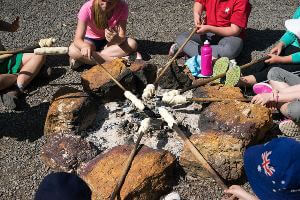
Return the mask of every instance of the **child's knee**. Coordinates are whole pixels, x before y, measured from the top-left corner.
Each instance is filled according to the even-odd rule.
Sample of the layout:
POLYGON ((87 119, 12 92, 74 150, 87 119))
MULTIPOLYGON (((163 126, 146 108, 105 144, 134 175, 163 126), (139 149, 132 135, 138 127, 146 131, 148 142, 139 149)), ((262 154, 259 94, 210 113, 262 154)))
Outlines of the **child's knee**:
POLYGON ((189 34, 185 32, 184 33, 180 33, 179 36, 178 34, 175 40, 176 43, 180 46, 183 44, 188 37, 189 34))
POLYGON ((278 80, 280 76, 281 68, 277 67, 274 67, 270 69, 267 76, 268 80, 278 81, 278 80))
POLYGON ((300 101, 296 101, 286 104, 283 105, 280 110, 281 110, 282 114, 287 115, 287 117, 291 118, 292 120, 296 122, 300 122, 300 101))
POLYGON ((137 42, 135 42, 137 41, 131 38, 126 39, 128 40, 128 44, 132 51, 136 51, 138 46, 137 42))
POLYGON ((69 49, 68 53, 69 57, 73 58, 74 59, 78 59, 78 55, 79 49, 76 47, 75 46, 73 42, 69 47, 69 49))

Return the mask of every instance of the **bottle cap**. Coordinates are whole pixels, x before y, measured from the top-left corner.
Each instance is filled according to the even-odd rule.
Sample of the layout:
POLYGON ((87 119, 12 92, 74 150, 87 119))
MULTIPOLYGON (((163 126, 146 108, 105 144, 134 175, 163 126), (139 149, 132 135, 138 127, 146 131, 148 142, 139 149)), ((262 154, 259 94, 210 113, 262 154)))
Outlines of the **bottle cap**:
POLYGON ((205 40, 204 44, 210 44, 208 40, 205 40))

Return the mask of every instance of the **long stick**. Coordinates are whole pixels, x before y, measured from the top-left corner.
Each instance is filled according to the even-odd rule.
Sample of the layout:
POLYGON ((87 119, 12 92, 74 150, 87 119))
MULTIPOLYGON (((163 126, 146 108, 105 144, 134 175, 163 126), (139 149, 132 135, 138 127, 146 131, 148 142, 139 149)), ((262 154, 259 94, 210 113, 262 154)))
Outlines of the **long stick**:
POLYGON ((186 136, 180 129, 176 124, 173 124, 173 130, 178 133, 181 138, 182 138, 184 142, 192 153, 200 163, 211 175, 214 180, 220 185, 223 190, 228 189, 228 188, 224 181, 211 166, 202 155, 199 151, 186 136))
MULTIPOLYGON (((111 79, 121 88, 124 92, 128 90, 125 89, 125 87, 123 87, 121 83, 112 76, 109 71, 106 70, 103 65, 102 65, 97 61, 93 55, 92 56, 93 60, 98 64, 111 79)), ((143 111, 148 117, 153 118, 157 118, 160 116, 156 114, 148 107, 146 105, 145 108, 144 107, 143 111)))
MULTIPOLYGON (((196 85, 193 85, 187 88, 180 91, 180 93, 183 93, 189 90, 205 85, 217 79, 222 78, 226 76, 226 73, 221 73, 223 74, 220 74, 214 77, 209 78, 197 83, 196 85)), ((265 60, 269 58, 269 56, 264 56, 266 57, 263 57, 257 60, 251 61, 251 62, 241 66, 240 67, 241 70, 249 67, 255 64, 265 60)))
POLYGON ((245 102, 249 102, 252 100, 250 99, 245 98, 239 99, 233 99, 225 98, 227 99, 215 98, 187 98, 187 101, 200 102, 214 102, 229 101, 236 101, 234 100, 245 102))
POLYGON ((4 51, 0 51, 0 60, 1 60, 11 57, 16 54, 19 53, 32 53, 35 48, 39 48, 40 46, 38 45, 34 45, 36 46, 30 46, 23 49, 14 50, 4 51))
POLYGON ((25 47, 25 48, 14 50, 0 51, 0 55, 7 54, 14 54, 21 53, 25 52, 32 51, 37 48, 41 48, 40 47, 37 43, 37 45, 25 47))
POLYGON ((136 155, 140 142, 144 134, 144 132, 141 132, 138 137, 134 147, 132 150, 128 159, 125 167, 122 172, 122 175, 117 184, 111 196, 110 200, 114 200, 116 196, 119 192, 122 186, 129 171, 133 160, 135 155, 136 155))
POLYGON ((198 28, 194 28, 190 35, 189 36, 178 50, 175 54, 170 61, 167 62, 163 68, 163 69, 159 75, 156 79, 154 83, 155 86, 159 81, 166 71, 177 57, 178 55, 183 49, 192 36, 194 35, 197 29, 198 28))

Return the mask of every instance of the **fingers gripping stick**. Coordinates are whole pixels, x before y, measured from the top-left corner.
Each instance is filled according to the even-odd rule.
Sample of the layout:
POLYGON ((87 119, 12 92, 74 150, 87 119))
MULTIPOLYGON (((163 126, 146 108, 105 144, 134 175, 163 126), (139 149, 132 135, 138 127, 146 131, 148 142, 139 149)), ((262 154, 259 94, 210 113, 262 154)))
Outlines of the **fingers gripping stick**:
POLYGON ((139 99, 133 94, 129 91, 125 91, 124 94, 124 96, 128 99, 141 111, 142 111, 146 108, 145 107, 142 101, 139 99))

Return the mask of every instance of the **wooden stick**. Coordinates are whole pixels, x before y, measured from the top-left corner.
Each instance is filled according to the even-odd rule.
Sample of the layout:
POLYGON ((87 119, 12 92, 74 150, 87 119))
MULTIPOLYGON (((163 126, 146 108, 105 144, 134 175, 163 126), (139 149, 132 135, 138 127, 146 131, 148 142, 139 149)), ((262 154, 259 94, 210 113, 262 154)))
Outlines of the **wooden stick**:
POLYGON ((196 147, 193 144, 180 129, 176 124, 173 124, 173 125, 172 129, 179 134, 179 135, 187 146, 191 152, 196 158, 203 167, 210 173, 212 177, 223 190, 228 189, 228 188, 224 181, 206 160, 196 147))
MULTIPOLYGON (((205 85, 217 79, 222 78, 226 76, 226 72, 221 74, 220 74, 214 77, 209 78, 205 79, 202 81, 198 83, 180 91, 181 94, 189 90, 205 85)), ((249 67, 255 64, 265 60, 269 58, 269 56, 264 56, 266 57, 263 57, 257 60, 251 61, 251 62, 241 66, 240 67, 241 70, 249 67)))
POLYGON ((12 50, 4 51, 0 51, 0 60, 1 60, 11 57, 16 54, 19 53, 33 53, 33 51, 35 48, 39 48, 41 46, 37 45, 34 45, 36 46, 29 46, 23 49, 12 50))
POLYGON ((121 188, 124 183, 126 177, 130 169, 131 165, 138 150, 139 145, 142 138, 144 134, 144 132, 140 132, 140 133, 135 144, 135 145, 130 154, 125 167, 124 168, 122 172, 122 175, 114 189, 113 193, 111 195, 110 200, 114 200, 116 196, 120 191, 121 188))
MULTIPOLYGON (((109 71, 107 71, 95 58, 93 54, 92 56, 93 60, 98 64, 111 79, 121 88, 124 92, 128 90, 125 89, 125 87, 123 87, 121 83, 112 76, 109 71)), ((152 118, 156 118, 160 117, 160 116, 154 113, 149 107, 145 106, 145 107, 143 111, 148 117, 152 118)))
POLYGON ((159 75, 156 79, 154 83, 154 85, 158 85, 157 84, 167 70, 171 65, 178 55, 183 49, 192 36, 194 35, 197 29, 198 28, 194 28, 190 35, 189 36, 182 45, 171 59, 171 60, 167 62, 163 68, 163 69, 159 75))
POLYGON ((227 99, 215 98, 187 98, 188 101, 199 102, 214 102, 229 101, 233 101, 237 100, 235 101, 249 102, 252 100, 250 99, 245 98, 241 99, 233 99, 225 98, 227 99))
POLYGON ((101 64, 98 63, 94 57, 95 62, 99 65, 110 78, 121 88, 124 92, 127 91, 118 80, 117 80, 111 75, 109 71, 107 71, 105 67, 101 64))

